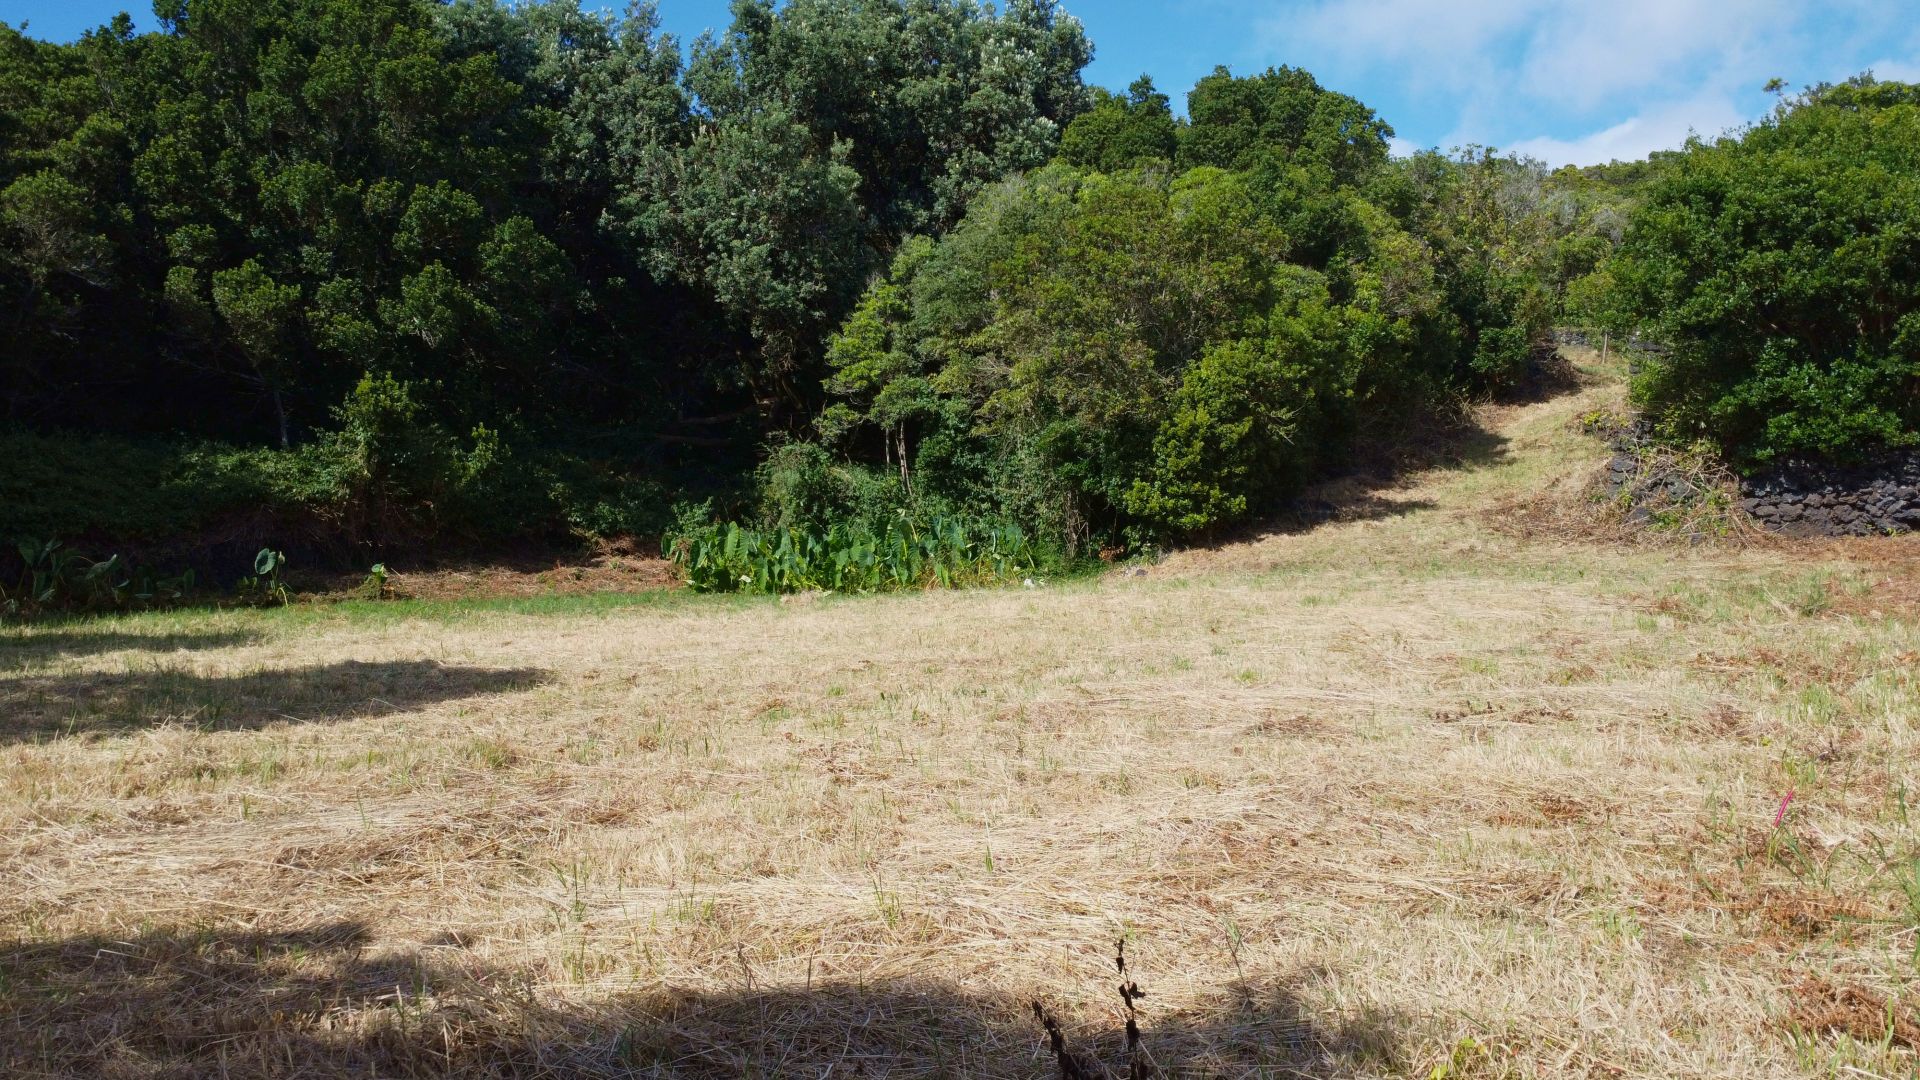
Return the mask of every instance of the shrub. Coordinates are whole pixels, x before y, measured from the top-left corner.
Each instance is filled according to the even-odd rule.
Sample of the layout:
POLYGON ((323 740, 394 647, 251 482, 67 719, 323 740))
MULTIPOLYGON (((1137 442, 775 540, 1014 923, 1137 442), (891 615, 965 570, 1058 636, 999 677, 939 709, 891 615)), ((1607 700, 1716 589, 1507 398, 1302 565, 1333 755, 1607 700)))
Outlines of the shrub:
POLYGON ((52 435, 13 431, 0 433, 0 459, 7 463, 0 475, 0 540, 56 536, 73 539, 107 537, 126 542, 148 542, 193 534, 221 517, 259 506, 267 497, 268 484, 255 467, 260 457, 206 444, 180 444, 102 436, 52 435))
POLYGON ((91 558, 56 541, 22 540, 15 545, 19 571, 11 584, 0 578, 0 618, 22 618, 53 611, 94 611, 163 606, 181 601, 195 586, 192 571, 162 577, 149 568, 134 566, 117 554, 101 559, 91 558))
POLYGON ((361 562, 365 549, 433 537, 439 550, 530 537, 657 535, 666 524, 669 486, 638 461, 588 458, 565 450, 529 448, 531 441, 481 426, 463 441, 420 419, 403 385, 374 379, 343 408, 344 429, 288 450, 91 436, 0 431, 0 513, 0 542, 58 535, 92 551, 111 546, 168 565, 190 563, 213 569, 202 557, 205 546, 294 537, 310 557, 361 562))
POLYGON ((663 545, 691 588, 701 592, 786 593, 808 591, 870 592, 931 587, 954 587, 1018 579, 1036 573, 1051 560, 1019 527, 973 525, 944 517, 921 523, 899 520, 878 531, 838 524, 822 529, 799 527, 751 529, 732 523, 698 525, 666 539, 663 545))
POLYGON ((780 531, 829 522, 848 524, 866 532, 883 530, 891 518, 906 510, 910 500, 897 478, 835 460, 827 450, 815 443, 789 442, 778 446, 756 472, 756 487, 759 494, 759 521, 763 528, 780 531))
POLYGON ((1750 467, 1801 454, 1846 461, 1920 440, 1920 89, 1862 79, 1840 86, 1814 90, 1739 136, 1691 145, 1683 158, 1668 165, 1633 218, 1615 275, 1623 308, 1671 346, 1668 355, 1650 360, 1635 384, 1636 398, 1664 434, 1678 442, 1707 441, 1740 466, 1750 467))

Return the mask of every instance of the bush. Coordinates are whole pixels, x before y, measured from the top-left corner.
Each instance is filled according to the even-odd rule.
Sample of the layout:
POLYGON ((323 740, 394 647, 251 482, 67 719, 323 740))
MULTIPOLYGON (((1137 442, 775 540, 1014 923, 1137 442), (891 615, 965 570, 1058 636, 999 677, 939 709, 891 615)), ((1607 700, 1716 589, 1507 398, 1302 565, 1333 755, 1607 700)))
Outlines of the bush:
POLYGON ((699 525, 666 539, 664 546, 691 589, 701 592, 784 593, 811 591, 869 592, 934 587, 948 588, 1021 579, 1051 563, 1039 546, 1018 527, 969 525, 952 518, 916 523, 902 519, 878 531, 837 524, 824 529, 794 527, 757 530, 731 523, 699 525))
POLYGON ((1920 88, 1862 80, 1813 91, 1738 137, 1691 145, 1683 158, 1669 164, 1632 220, 1621 258, 1613 270, 1622 308, 1671 346, 1668 355, 1650 360, 1635 384, 1636 399, 1665 435, 1679 442, 1706 441, 1743 468, 1803 455, 1847 461, 1920 441, 1920 88))
POLYGON ((759 522, 764 529, 782 531, 827 522, 848 524, 868 533, 884 529, 890 519, 907 510, 911 500, 898 478, 835 460, 827 450, 815 443, 790 442, 779 445, 756 472, 756 487, 759 494, 759 522))
POLYGON ((207 550, 271 541, 292 543, 316 564, 331 561, 363 566, 368 549, 416 543, 430 536, 436 551, 529 538, 658 535, 668 519, 668 486, 638 463, 590 459, 554 448, 536 451, 498 431, 479 426, 463 441, 420 419, 404 384, 378 378, 366 381, 340 412, 342 429, 288 450, 12 431, 0 432, 0 512, 0 543, 57 536, 89 550, 115 550, 156 558, 161 565, 223 566, 233 550, 209 562, 207 550))
MULTIPOLYGON (((0 575, 0 619, 29 617, 52 611, 109 611, 137 607, 163 606, 182 600, 195 584, 191 571, 167 576, 133 565, 117 554, 95 560, 56 541, 20 540, 7 555, 19 557, 10 580, 0 575)), ((6 571, 11 558, 0 558, 0 571, 6 571)))
POLYGON ((183 444, 99 436, 56 435, 13 431, 0 433, 0 459, 8 462, 0 475, 0 541, 35 537, 102 538, 131 543, 151 543, 195 534, 228 517, 253 511, 273 501, 274 476, 262 466, 275 455, 200 443, 183 444))

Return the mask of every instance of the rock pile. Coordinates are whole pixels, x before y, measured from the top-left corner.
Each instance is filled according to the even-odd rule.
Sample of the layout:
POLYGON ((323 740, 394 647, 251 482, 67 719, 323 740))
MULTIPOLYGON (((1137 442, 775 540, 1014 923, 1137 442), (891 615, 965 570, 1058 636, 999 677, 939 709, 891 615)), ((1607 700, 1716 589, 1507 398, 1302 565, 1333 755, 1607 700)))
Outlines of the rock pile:
POLYGON ((1920 527, 1920 451, 1891 455, 1859 467, 1845 469, 1814 463, 1796 462, 1743 481, 1740 507, 1769 529, 1793 536, 1861 536, 1905 532, 1920 527))
MULTIPOLYGON (((1738 508, 1766 529, 1790 536, 1869 536, 1920 530, 1920 450, 1888 455, 1849 469, 1810 461, 1792 462, 1740 480, 1738 508)), ((1626 499, 1629 522, 1646 522, 1656 508, 1691 502, 1709 493, 1699 478, 1673 466, 1672 459, 1662 455, 1643 421, 1613 431, 1611 444, 1615 452, 1609 462, 1606 486, 1609 493, 1626 499)))

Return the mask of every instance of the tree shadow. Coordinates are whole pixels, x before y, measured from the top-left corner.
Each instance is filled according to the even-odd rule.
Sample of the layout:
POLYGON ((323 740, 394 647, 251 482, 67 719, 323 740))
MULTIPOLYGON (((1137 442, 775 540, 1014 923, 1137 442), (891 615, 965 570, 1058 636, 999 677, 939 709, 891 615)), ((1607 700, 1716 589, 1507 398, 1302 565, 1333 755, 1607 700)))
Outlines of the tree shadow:
POLYGON ((1500 404, 1535 404, 1580 391, 1590 382, 1556 344, 1542 344, 1533 350, 1523 376, 1512 386, 1505 389, 1495 400, 1500 404))
POLYGON ((36 630, 26 633, 0 631, 0 672, 71 657, 123 651, 139 651, 161 653, 237 647, 259 643, 265 636, 257 631, 202 631, 144 634, 115 631, 63 627, 50 630, 36 630))
MULTIPOLYGON (((1038 1077, 1059 1073, 1029 1002, 964 990, 939 981, 903 981, 878 984, 827 983, 819 986, 643 996, 615 1006, 624 1023, 618 1046, 620 1059, 653 1075, 706 1078, 795 1075, 1038 1077)), ((1141 1005, 1142 1055, 1154 1076, 1200 1078, 1281 1075, 1312 1080, 1339 1080, 1394 1060, 1399 1022, 1383 1015, 1332 1023, 1313 1016, 1283 980, 1260 988, 1236 983, 1199 1006, 1167 1015, 1141 1005)), ((1090 1077, 1126 1077, 1130 1060, 1117 995, 1110 1014, 1066 1029, 1073 1061, 1090 1077)))
POLYGON ((127 672, 0 677, 0 745, 59 736, 116 732, 180 722, 204 730, 251 730, 277 722, 318 723, 403 711, 446 701, 530 688, 546 681, 550 674, 538 669, 490 669, 448 666, 429 660, 370 663, 353 661, 310 667, 214 677, 170 668, 127 672))
MULTIPOLYGON (((559 1005, 536 996, 524 974, 481 965, 457 945, 384 954, 371 948, 365 926, 345 921, 280 933, 162 930, 124 939, 81 937, 49 943, 0 946, 0 1071, 10 1076, 466 1077, 577 1080, 605 1077, 1041 1077, 1058 1074, 1027 1002, 931 980, 840 982, 708 992, 640 990, 559 1005)), ((1330 1026, 1307 1012, 1282 979, 1262 989, 1234 985, 1192 1011, 1165 1015, 1143 1008, 1144 1045, 1164 1077, 1278 1075, 1333 1080, 1391 1067, 1401 1022, 1379 1015, 1330 1026)), ((1070 1034, 1082 1060, 1097 1059, 1114 1076, 1126 1075, 1118 1009, 1070 1034)))
POLYGON ((1509 439, 1462 418, 1432 421, 1428 426, 1413 425, 1392 442, 1375 446, 1368 455, 1349 464, 1343 471, 1317 482, 1268 515, 1212 537, 1210 547, 1257 541, 1265 536, 1305 534, 1331 524, 1386 520, 1438 508, 1438 504, 1428 499, 1396 497, 1391 493, 1414 474, 1433 471, 1473 471, 1495 467, 1509 460, 1509 439))
MULTIPOLYGON (((1510 439, 1479 424, 1471 409, 1465 408, 1414 413, 1395 418, 1391 430, 1375 430, 1356 437, 1357 455, 1337 472, 1312 485, 1294 499, 1260 519, 1210 538, 1210 546, 1249 542, 1267 536, 1306 533, 1329 524, 1383 520, 1437 508, 1433 501, 1391 497, 1389 493, 1417 473, 1436 471, 1476 471, 1500 466, 1510 459, 1510 439)), ((1557 348, 1545 345, 1534 352, 1522 377, 1488 402, 1503 406, 1538 404, 1583 390, 1591 381, 1557 348)))

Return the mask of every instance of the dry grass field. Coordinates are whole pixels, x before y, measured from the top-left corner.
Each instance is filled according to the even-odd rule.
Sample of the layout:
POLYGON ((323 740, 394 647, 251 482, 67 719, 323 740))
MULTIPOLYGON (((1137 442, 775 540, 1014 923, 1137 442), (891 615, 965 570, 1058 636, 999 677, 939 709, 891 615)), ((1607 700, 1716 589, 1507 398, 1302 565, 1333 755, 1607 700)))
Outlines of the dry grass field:
POLYGON ((0 1072, 10 1077, 1035 1077, 1058 1075, 1030 1006, 1042 1001, 1083 1055, 1127 1075, 1113 952, 1122 938, 1141 1000, 1142 1047, 1166 1075, 1240 1077, 1910 1077, 1920 1033, 1920 545, 1897 539, 1843 545, 1610 537, 1582 492, 1608 453, 1575 420, 1619 399, 1618 380, 1588 361, 1584 390, 1484 414, 1484 436, 1458 461, 1352 497, 1342 519, 1174 557, 1153 569, 1012 590, 770 601, 659 595, 307 606, 276 611, 168 614, 0 631, 0 1072))

